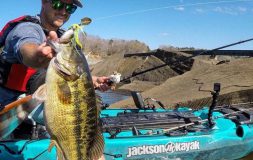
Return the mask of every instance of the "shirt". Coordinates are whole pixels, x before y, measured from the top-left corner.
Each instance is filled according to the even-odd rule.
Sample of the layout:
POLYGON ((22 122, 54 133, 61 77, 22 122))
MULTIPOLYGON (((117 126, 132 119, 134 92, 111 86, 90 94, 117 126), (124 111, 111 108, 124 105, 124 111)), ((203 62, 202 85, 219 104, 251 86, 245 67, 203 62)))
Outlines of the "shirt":
MULTIPOLYGON (((22 22, 13 28, 8 35, 6 39, 2 54, 2 58, 8 62, 13 63, 22 63, 23 59, 22 54, 21 56, 20 50, 21 46, 26 43, 32 43, 37 44, 39 45, 45 41, 46 41, 46 37, 44 32, 42 28, 39 24, 31 23, 33 22, 22 22)), ((9 103, 16 100, 18 96, 22 93, 11 90, 5 88, 0 86, 0 105, 4 106, 9 103)))

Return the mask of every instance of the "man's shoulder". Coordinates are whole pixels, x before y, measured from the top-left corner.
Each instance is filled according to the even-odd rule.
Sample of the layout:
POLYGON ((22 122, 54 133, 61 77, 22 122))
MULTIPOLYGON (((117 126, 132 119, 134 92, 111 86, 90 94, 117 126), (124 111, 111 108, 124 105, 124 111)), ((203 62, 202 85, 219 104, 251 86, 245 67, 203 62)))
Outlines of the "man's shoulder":
POLYGON ((9 41, 15 41, 19 39, 20 39, 29 38, 27 37, 33 38, 40 39, 40 41, 43 41, 45 38, 45 34, 41 26, 38 24, 31 22, 23 22, 18 24, 17 24, 10 32, 6 40, 9 41))
POLYGON ((43 30, 41 26, 39 24, 31 22, 23 22, 18 24, 14 27, 13 31, 15 32, 19 32, 24 33, 24 31, 29 31, 34 30, 38 31, 43 32, 43 30))

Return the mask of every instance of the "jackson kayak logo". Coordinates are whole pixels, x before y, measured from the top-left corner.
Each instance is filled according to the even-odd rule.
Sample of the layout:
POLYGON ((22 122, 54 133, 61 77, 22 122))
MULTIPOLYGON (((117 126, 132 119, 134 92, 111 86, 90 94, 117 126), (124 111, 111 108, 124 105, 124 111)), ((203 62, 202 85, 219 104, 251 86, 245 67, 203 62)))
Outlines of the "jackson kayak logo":
POLYGON ((174 143, 170 142, 165 145, 145 145, 136 147, 132 147, 128 148, 128 153, 127 157, 143 155, 155 154, 166 153, 183 152, 183 151, 186 152, 194 150, 199 150, 200 148, 200 146, 199 141, 194 141, 190 142, 174 143))

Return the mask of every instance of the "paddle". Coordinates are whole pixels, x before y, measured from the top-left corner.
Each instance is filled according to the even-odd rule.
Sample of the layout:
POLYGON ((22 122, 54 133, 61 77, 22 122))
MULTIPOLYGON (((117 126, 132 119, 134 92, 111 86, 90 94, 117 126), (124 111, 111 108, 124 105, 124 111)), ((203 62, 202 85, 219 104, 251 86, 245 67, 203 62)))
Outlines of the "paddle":
POLYGON ((18 106, 21 104, 22 104, 26 103, 32 99, 32 97, 33 96, 29 95, 23 98, 21 98, 15 101, 10 103, 11 104, 6 105, 2 111, 0 111, 0 116, 5 113, 18 106))
POLYGON ((21 98, 5 106, 5 107, 0 113, 0 140, 2 140, 12 133, 27 117, 36 106, 37 106, 42 102, 33 99, 32 96, 33 95, 28 95, 28 96, 21 98))

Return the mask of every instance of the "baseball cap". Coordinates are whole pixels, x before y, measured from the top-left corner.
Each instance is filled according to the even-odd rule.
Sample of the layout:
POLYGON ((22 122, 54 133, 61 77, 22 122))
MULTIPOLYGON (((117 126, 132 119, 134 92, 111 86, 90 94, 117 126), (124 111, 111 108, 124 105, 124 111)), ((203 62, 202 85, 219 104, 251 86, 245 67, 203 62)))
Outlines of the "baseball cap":
POLYGON ((81 8, 83 7, 82 2, 81 4, 81 0, 73 0, 73 3, 77 6, 81 8))

